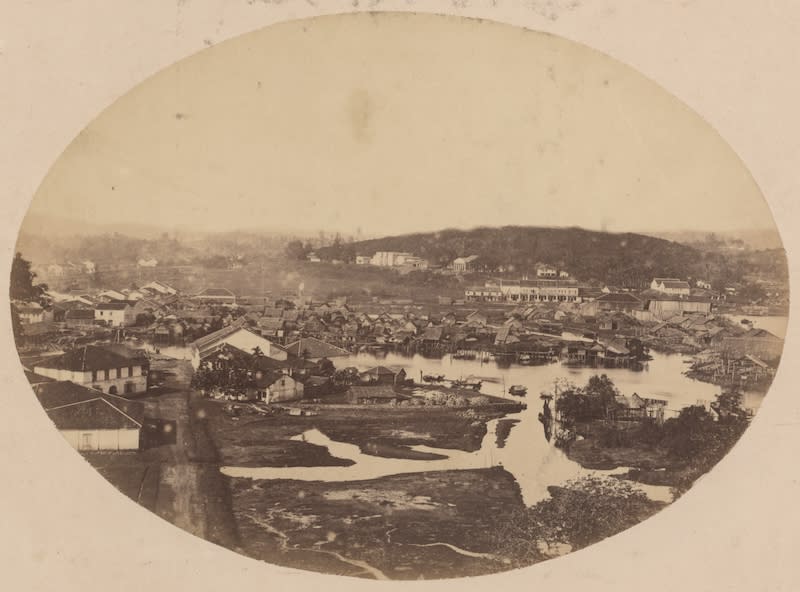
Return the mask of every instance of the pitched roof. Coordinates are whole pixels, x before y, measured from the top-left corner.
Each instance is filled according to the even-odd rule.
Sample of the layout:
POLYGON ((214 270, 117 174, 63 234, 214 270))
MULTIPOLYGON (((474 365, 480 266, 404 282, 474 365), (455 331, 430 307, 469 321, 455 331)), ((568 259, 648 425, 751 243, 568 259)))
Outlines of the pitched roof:
POLYGON ((206 288, 197 294, 196 296, 221 297, 235 297, 235 295, 229 290, 225 288, 206 288))
POLYGON ((141 427, 144 416, 144 404, 112 395, 108 395, 96 390, 84 387, 68 381, 59 381, 38 384, 33 388, 40 403, 59 429, 116 429, 141 427))
POLYGON ((222 339, 240 330, 247 330, 243 328, 244 316, 229 325, 202 337, 199 338, 189 345, 201 350, 206 346, 214 342, 222 339))
POLYGON ((87 371, 125 367, 130 365, 130 358, 126 357, 107 348, 93 345, 89 345, 71 350, 61 355, 44 359, 36 364, 35 367, 62 369, 73 371, 87 371))
POLYGON ((26 377, 31 385, 36 385, 42 383, 51 382, 55 382, 55 379, 48 377, 39 375, 29 371, 25 369, 24 373, 26 377))
POLYGON ((344 349, 322 341, 312 337, 306 337, 294 342, 284 347, 288 353, 297 357, 303 357, 303 352, 307 352, 309 358, 325 358, 349 356, 350 352, 344 349))
POLYGON ((374 376, 378 377, 381 376, 394 376, 400 372, 398 371, 396 372, 384 366, 376 366, 365 371, 361 373, 361 375, 374 376))
POLYGON ((656 278, 656 283, 662 285, 666 288, 677 289, 690 289, 690 286, 688 282, 679 279, 671 278, 656 278))
POLYGON ((641 304, 641 300, 632 294, 622 292, 624 293, 614 293, 604 294, 596 298, 596 302, 615 302, 622 303, 641 304))
POLYGON ((443 332, 443 326, 433 326, 431 327, 427 327, 423 335, 423 340, 430 341, 437 341, 441 340, 443 332))
POLYGON ((132 305, 126 301, 111 301, 113 302, 103 303, 97 304, 95 308, 98 310, 123 310, 132 305))
POLYGON ((753 328, 742 336, 748 338, 766 339, 778 341, 782 341, 781 338, 768 331, 764 329, 753 328))
POLYGON ((133 348, 123 344, 108 344, 103 347, 119 355, 131 360, 147 360, 148 356, 147 351, 141 348, 133 348))
POLYGON ((259 328, 264 329, 274 330, 278 330, 282 328, 284 323, 283 319, 277 318, 262 317, 258 320, 257 324, 259 328))
POLYGON ((65 320, 94 320, 95 316, 94 309, 90 308, 73 308, 71 309, 67 309, 65 313, 65 320))

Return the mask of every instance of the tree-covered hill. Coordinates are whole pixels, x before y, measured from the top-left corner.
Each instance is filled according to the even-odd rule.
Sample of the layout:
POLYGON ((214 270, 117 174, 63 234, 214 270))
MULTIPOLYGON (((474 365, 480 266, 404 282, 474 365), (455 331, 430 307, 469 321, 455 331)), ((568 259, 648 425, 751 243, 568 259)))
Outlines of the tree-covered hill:
POLYGON ((317 251, 321 258, 349 260, 357 255, 371 255, 377 251, 406 251, 429 260, 433 265, 446 265, 459 256, 480 255, 482 265, 490 269, 508 269, 515 274, 533 272, 538 263, 545 263, 567 271, 573 276, 583 280, 597 279, 605 282, 627 287, 643 287, 655 276, 684 278, 691 275, 701 256, 697 250, 679 243, 633 233, 617 234, 574 228, 554 228, 506 226, 497 228, 478 228, 470 230, 450 229, 432 233, 421 233, 388 237, 326 247, 317 251))

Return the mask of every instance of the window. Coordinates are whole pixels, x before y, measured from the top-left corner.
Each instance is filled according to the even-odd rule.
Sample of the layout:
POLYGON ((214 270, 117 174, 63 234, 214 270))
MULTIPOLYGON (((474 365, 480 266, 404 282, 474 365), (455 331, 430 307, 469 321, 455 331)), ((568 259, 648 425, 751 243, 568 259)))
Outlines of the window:
POLYGON ((109 369, 104 369, 104 380, 109 380, 110 376, 109 373, 109 369))
POLYGON ((97 380, 97 372, 96 370, 92 370, 91 373, 91 380, 92 382, 96 382, 97 380))
POLYGON ((129 366, 128 371, 128 376, 130 377, 134 376, 134 368, 133 366, 129 366))

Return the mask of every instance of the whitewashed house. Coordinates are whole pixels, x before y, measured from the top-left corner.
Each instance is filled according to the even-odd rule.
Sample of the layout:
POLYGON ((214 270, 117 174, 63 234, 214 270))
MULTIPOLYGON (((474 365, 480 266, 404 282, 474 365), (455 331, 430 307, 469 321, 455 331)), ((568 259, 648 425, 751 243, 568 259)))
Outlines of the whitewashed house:
POLYGON ((674 278, 654 278, 651 283, 650 288, 652 290, 661 292, 666 294, 682 296, 689 296, 691 292, 691 288, 688 282, 674 278))
POLYGON ((74 449, 81 451, 111 451, 136 450, 140 449, 141 431, 144 419, 144 405, 139 402, 130 401, 117 396, 107 394, 67 381, 59 382, 40 382, 31 386, 47 414, 61 434, 74 449))
POLYGON ((79 385, 90 387, 97 391, 114 395, 121 394, 133 394, 146 392, 148 388, 149 360, 131 351, 126 355, 109 347, 88 345, 65 352, 60 355, 46 358, 33 365, 33 373, 60 381, 69 381, 79 385))
POLYGON ((115 327, 123 327, 135 324, 135 316, 134 307, 127 301, 121 302, 110 302, 97 304, 95 307, 95 320, 103 321, 110 326, 115 327))

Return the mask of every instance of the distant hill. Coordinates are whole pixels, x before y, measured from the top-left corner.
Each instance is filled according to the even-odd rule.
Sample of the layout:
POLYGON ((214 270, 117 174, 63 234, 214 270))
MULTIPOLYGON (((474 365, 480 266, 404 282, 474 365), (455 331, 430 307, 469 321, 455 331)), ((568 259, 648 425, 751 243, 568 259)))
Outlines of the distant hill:
POLYGON ((770 229, 743 229, 735 231, 669 231, 648 233, 649 235, 697 247, 701 249, 727 247, 731 248, 742 247, 755 250, 782 249, 783 245, 779 234, 775 228, 770 229))
POLYGON ((421 233, 366 240, 335 247, 328 247, 316 250, 323 259, 339 258, 337 252, 346 256, 371 255, 377 251, 407 251, 429 260, 432 264, 446 265, 459 256, 480 255, 483 261, 492 267, 511 266, 516 273, 534 272, 537 263, 546 263, 568 271, 572 275, 583 280, 596 279, 625 287, 643 287, 655 276, 688 277, 701 254, 693 248, 679 243, 634 233, 619 234, 587 230, 579 228, 557 228, 506 226, 497 228, 480 228, 465 230, 450 229, 432 233, 421 233))

